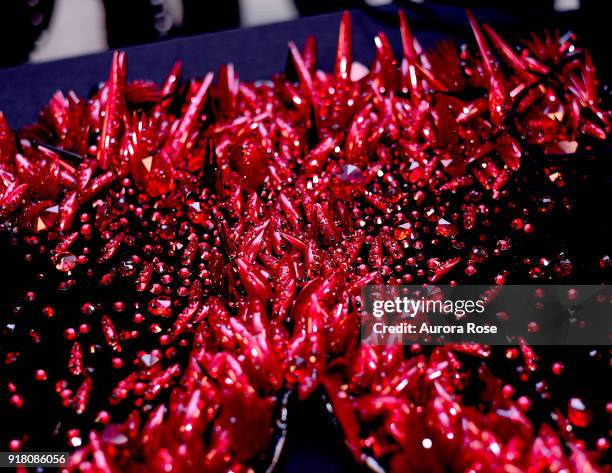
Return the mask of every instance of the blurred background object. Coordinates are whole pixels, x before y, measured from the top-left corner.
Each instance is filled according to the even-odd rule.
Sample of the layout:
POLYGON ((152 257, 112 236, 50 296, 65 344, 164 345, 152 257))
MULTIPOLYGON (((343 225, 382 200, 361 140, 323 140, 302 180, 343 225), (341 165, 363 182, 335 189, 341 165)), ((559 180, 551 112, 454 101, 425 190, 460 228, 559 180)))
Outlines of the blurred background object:
POLYGON ((48 26, 54 6, 56 0, 12 0, 3 2, 0 8, 0 66, 15 64, 27 61, 31 50, 34 48, 36 40, 48 26))
MULTIPOLYGON (((64 58, 105 50, 107 46, 106 32, 104 25, 104 7, 101 0, 54 0, 55 6, 48 29, 42 33, 28 59, 33 62, 38 62, 64 58)), ((17 3, 22 0, 11 0, 17 3)))
POLYGON ((425 16, 425 21, 437 21, 437 27, 456 33, 453 29, 456 19, 448 15, 444 19, 444 8, 461 6, 493 11, 497 18, 512 17, 511 21, 505 25, 507 30, 533 28, 541 30, 542 26, 551 28, 571 26, 586 45, 590 47, 604 69, 609 69, 607 58, 608 28, 604 23, 606 15, 601 13, 603 6, 596 0, 322 0, 225 0, 215 3, 197 0, 9 0, 0 7, 0 68, 29 61, 38 62, 74 56, 170 38, 294 19, 299 16, 312 15, 352 8, 359 8, 375 16, 380 21, 395 21, 396 4, 425 16), (431 15, 429 9, 440 8, 443 13, 431 15))

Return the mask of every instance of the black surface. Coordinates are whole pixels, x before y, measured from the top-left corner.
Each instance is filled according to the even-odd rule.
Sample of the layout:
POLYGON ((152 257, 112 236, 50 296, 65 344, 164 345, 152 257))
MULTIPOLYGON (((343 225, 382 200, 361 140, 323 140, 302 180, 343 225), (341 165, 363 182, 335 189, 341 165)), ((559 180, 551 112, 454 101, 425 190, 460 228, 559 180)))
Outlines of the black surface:
POLYGON ((359 473, 367 473, 371 471, 365 467, 356 464, 349 450, 345 445, 340 427, 327 409, 323 396, 322 389, 315 391, 306 401, 298 401, 294 395, 288 405, 288 432, 285 447, 278 466, 278 473, 340 473, 344 472, 359 473))

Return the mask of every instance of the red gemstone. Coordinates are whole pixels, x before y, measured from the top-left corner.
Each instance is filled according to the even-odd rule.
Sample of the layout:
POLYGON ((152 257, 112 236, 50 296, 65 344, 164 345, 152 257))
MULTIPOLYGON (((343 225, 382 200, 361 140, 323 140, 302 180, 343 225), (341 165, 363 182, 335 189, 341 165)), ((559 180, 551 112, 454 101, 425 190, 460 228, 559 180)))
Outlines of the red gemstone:
POLYGON ((169 297, 165 296, 159 296, 150 301, 148 305, 148 309, 151 314, 156 316, 167 317, 172 316, 172 301, 169 297))
POLYGON ((56 267, 58 271, 65 272, 69 272, 76 266, 77 260, 76 256, 74 254, 67 252, 58 254, 55 258, 56 262, 56 267))
POLYGON ((586 428, 590 423, 592 419, 592 414, 587 408, 582 399, 578 398, 571 398, 568 404, 568 417, 571 423, 577 427, 586 428))

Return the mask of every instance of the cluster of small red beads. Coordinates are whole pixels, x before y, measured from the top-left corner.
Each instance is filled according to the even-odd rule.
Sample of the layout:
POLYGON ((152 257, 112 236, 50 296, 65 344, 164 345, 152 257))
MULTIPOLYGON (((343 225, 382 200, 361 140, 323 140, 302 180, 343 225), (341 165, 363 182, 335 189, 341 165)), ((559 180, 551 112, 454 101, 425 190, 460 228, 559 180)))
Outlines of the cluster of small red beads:
MULTIPOLYGON (((351 20, 346 13, 341 22, 335 71, 316 70, 316 43, 311 37, 301 51, 291 42, 286 72, 267 82, 241 83, 232 65, 222 66, 217 76, 181 83, 179 63, 161 86, 145 81, 126 82, 126 54, 115 53, 108 81, 89 99, 57 92, 34 125, 14 133, 0 113, 0 215, 4 233, 16 250, 25 249, 25 266, 36 260, 45 269, 31 276, 42 289, 16 295, 12 322, 2 325, 2 364, 10 373, 0 391, 1 410, 27 410, 34 394, 23 390, 27 377, 52 388, 62 407, 59 430, 73 451, 67 471, 100 472, 263 472, 271 458, 286 392, 297 392, 300 399, 325 393, 355 460, 378 472, 495 472, 596 471, 609 446, 606 434, 589 447, 572 432, 589 426, 594 414, 587 402, 576 396, 537 425, 530 417, 531 400, 493 374, 495 350, 484 346, 444 346, 428 351, 418 346, 369 347, 359 344, 360 289, 369 284, 455 283, 477 281, 500 284, 513 280, 562 281, 573 276, 575 263, 562 248, 544 247, 541 254, 514 255, 513 250, 538 237, 538 222, 547 215, 572 212, 571 197, 546 194, 521 200, 522 164, 534 150, 541 157, 586 150, 608 142, 612 114, 601 107, 594 68, 587 52, 579 50, 570 36, 532 36, 520 50, 510 47, 495 31, 469 17, 479 49, 457 48, 450 40, 424 52, 399 14, 404 54, 398 61, 384 33, 375 37, 376 56, 370 69, 351 61, 351 20), (26 343, 11 345, 11 337, 20 330, 31 345, 60 347, 60 352, 28 358, 26 343), (464 393, 480 384, 479 402, 467 402, 464 393), (40 320, 19 314, 36 309, 40 320)), ((516 366, 522 383, 532 383, 543 398, 548 396, 537 354, 526 345, 501 350, 516 366)), ((541 164, 539 174, 550 189, 562 189, 568 177, 566 167, 541 164)), ((10 439, 8 447, 16 451, 29 447, 25 432, 10 439)), ((602 252, 597 271, 609 271, 611 259, 602 252)), ((564 366, 558 362, 552 367, 554 376, 563 376, 564 366)))

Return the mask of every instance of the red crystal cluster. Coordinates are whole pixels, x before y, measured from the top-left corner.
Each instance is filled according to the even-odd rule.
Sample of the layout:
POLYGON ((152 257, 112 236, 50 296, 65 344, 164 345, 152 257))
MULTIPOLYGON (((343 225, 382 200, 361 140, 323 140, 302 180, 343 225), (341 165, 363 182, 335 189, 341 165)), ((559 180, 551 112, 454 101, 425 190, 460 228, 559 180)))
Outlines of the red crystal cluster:
MULTIPOLYGON (((316 68, 316 42, 310 37, 302 50, 290 43, 287 70, 269 82, 241 83, 232 65, 222 66, 214 83, 213 74, 181 84, 179 63, 161 86, 145 81, 126 82, 126 54, 115 53, 108 81, 89 99, 57 92, 34 125, 14 133, 0 113, 0 213, 6 234, 16 248, 26 248, 25 265, 41 260, 45 269, 32 276, 40 290, 27 290, 13 307, 14 322, 3 325, 3 365, 9 375, 2 382, 1 410, 26 410, 34 403, 25 378, 50 386, 63 407, 60 431, 74 450, 67 470, 89 472, 261 472, 275 455, 270 451, 284 418, 283 399, 294 390, 301 399, 325 393, 355 460, 378 472, 577 472, 598 471, 608 448, 608 432, 590 446, 572 432, 589 426, 594 413, 580 397, 553 409, 542 423, 530 417, 531 400, 493 373, 495 352, 516 365, 518 384, 532 384, 544 400, 548 395, 538 357, 528 345, 498 350, 483 347, 367 347, 359 344, 359 299, 364 285, 483 281, 500 284, 523 276, 534 281, 563 280, 572 276, 576 265, 562 248, 542 248, 542 253, 515 258, 512 251, 539 236, 536 222, 553 212, 572 212, 571 198, 553 193, 523 199, 522 164, 534 154, 542 159, 540 170, 550 190, 562 189, 568 177, 565 167, 543 164, 546 156, 607 145, 612 115, 600 103, 594 68, 587 52, 579 50, 570 36, 532 36, 520 50, 511 47, 489 26, 482 27, 469 15, 479 49, 458 49, 449 40, 425 52, 411 34, 403 14, 399 14, 404 54, 398 61, 384 33, 375 37, 376 55, 370 70, 351 61, 351 21, 346 13, 341 22, 335 70, 330 74, 316 68), (28 356, 25 344, 57 347, 61 366, 50 355, 28 356), (27 335, 13 347, 9 340, 19 329, 27 335), (468 391, 476 392, 477 402, 469 401, 468 391), (24 319, 24 310, 39 314, 24 319)), ((9 439, 11 450, 27 449, 27 432, 9 439)), ((610 270, 610 258, 602 253, 598 271, 610 270)), ((610 351, 597 352, 609 371, 610 351)), ((555 363, 553 376, 563 376, 563 364, 555 363)))

